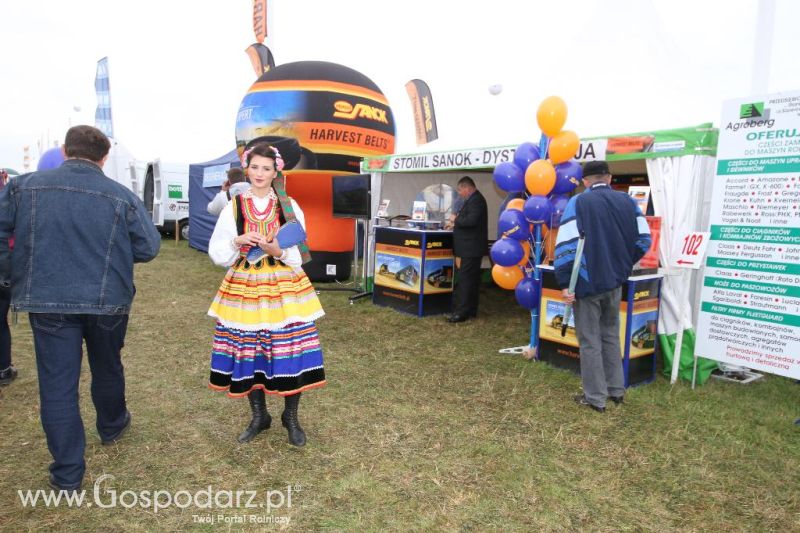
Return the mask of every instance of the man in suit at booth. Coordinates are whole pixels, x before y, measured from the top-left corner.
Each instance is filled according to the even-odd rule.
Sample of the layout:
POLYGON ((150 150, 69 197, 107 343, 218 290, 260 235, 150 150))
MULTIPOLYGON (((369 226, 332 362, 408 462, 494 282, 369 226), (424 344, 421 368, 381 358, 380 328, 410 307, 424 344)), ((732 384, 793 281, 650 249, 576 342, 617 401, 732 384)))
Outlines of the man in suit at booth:
POLYGON ((477 316, 480 279, 480 269, 482 258, 487 253, 488 233, 488 213, 486 199, 477 189, 473 180, 467 175, 458 180, 457 193, 464 202, 457 215, 452 216, 449 226, 453 229, 453 245, 456 258, 457 278, 453 293, 453 313, 447 320, 451 323, 458 323, 477 316))

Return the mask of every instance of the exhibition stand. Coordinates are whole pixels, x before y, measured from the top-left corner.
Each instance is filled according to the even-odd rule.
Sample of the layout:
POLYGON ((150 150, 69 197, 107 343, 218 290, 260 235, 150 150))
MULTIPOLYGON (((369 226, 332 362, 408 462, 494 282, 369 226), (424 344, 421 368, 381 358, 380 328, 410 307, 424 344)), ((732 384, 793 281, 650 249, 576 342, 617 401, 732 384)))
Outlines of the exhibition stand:
POLYGON ((373 303, 418 316, 436 315, 449 312, 451 307, 454 266, 452 231, 443 230, 431 230, 411 228, 401 228, 381 226, 375 228, 375 249, 373 303))
MULTIPOLYGON (((606 159, 615 178, 611 186, 627 192, 631 186, 649 188, 650 214, 660 217, 662 222, 658 257, 661 266, 672 264, 675 248, 688 232, 701 231, 708 226, 712 183, 714 178, 716 149, 719 132, 709 123, 694 127, 582 139, 575 159, 581 162, 606 159)), ((490 239, 497 235, 497 220, 507 194, 496 188, 491 174, 499 163, 513 161, 517 145, 396 155, 364 158, 360 171, 372 175, 372 214, 376 213, 381 200, 390 200, 388 216, 409 215, 414 200, 427 188, 444 183, 454 188, 460 176, 469 175, 487 199, 490 239)), ((670 366, 678 330, 683 332, 681 376, 691 375, 694 334, 703 271, 693 272, 689 287, 688 305, 679 305, 687 293, 685 278, 671 269, 663 269, 657 341, 665 358, 665 364, 670 366)), ((370 227, 370 245, 374 247, 375 237, 370 227)))
MULTIPOLYGON (((655 379, 657 353, 656 332, 659 314, 661 279, 661 274, 632 275, 623 287, 619 313, 620 327, 619 336, 623 359, 624 381, 625 387, 648 383, 655 379)), ((553 266, 539 265, 542 273, 541 288, 538 359, 554 366, 580 373, 580 363, 578 343, 575 331, 574 314, 570 316, 565 336, 561 335, 566 305, 556 281, 553 266)))

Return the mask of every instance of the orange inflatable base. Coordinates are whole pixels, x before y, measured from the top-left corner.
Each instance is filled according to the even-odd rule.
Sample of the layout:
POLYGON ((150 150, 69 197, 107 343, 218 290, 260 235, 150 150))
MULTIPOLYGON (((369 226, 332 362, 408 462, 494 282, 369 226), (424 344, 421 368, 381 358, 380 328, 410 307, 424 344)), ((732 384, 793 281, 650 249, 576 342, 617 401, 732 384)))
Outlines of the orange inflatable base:
POLYGON ((333 174, 327 171, 315 171, 299 170, 287 172, 286 184, 287 192, 299 205, 305 216, 307 239, 310 251, 342 252, 353 252, 354 242, 354 220, 346 218, 333 218, 332 213, 332 178, 333 174))

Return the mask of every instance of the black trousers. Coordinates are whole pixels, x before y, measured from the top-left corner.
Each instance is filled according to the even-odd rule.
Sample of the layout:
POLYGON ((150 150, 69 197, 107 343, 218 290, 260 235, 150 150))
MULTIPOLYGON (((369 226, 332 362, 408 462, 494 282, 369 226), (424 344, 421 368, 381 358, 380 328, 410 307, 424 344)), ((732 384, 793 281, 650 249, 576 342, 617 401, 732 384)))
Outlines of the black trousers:
POLYGON ((461 257, 457 278, 453 293, 453 314, 463 316, 477 316, 480 280, 480 269, 482 257, 461 257))

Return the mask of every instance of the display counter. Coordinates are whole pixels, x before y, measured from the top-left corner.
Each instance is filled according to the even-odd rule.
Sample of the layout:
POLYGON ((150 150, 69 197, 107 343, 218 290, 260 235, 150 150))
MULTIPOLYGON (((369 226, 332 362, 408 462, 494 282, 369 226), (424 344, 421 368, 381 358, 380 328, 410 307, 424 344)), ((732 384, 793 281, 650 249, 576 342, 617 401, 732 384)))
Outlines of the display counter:
POLYGON ((453 240, 451 231, 390 227, 375 227, 375 237, 373 303, 420 316, 440 314, 449 312, 451 308, 454 269, 453 240))
MULTIPOLYGON (((620 344, 622 351, 625 387, 647 383, 655 379, 657 350, 656 335, 660 297, 661 275, 657 274, 632 275, 623 287, 620 308, 620 344)), ((562 292, 556 282, 553 266, 540 266, 542 283, 539 319, 539 338, 538 359, 557 367, 564 368, 580 373, 579 349, 574 324, 574 314, 570 317, 565 338, 561 334, 566 305, 562 298, 562 292)))

